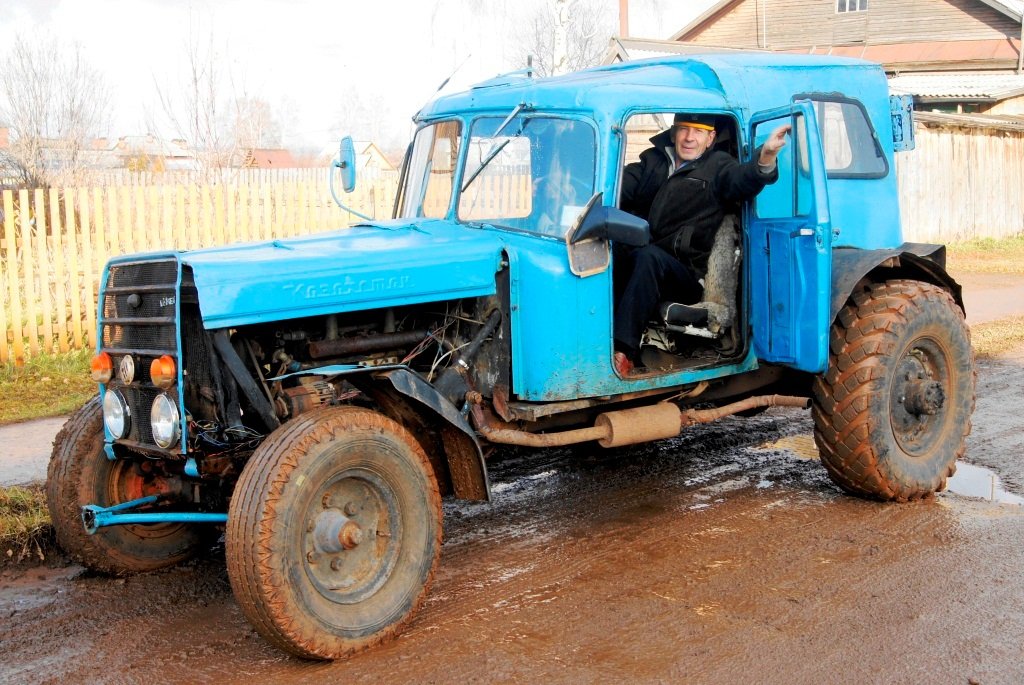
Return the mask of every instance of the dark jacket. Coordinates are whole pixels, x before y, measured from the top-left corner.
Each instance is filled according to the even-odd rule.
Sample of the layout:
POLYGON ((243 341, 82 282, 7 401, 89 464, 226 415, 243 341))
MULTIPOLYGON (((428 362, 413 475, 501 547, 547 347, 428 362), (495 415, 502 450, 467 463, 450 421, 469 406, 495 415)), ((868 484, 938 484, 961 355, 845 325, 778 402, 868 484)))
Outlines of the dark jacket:
POLYGON ((703 276, 715 233, 727 211, 733 211, 737 204, 758 194, 764 186, 778 179, 777 168, 769 174, 760 173, 756 154, 752 161, 741 164, 726 152, 711 150, 669 176, 671 140, 667 131, 650 138, 655 147, 643 151, 639 161, 626 166, 620 205, 622 209, 647 220, 651 228, 651 240, 703 276))

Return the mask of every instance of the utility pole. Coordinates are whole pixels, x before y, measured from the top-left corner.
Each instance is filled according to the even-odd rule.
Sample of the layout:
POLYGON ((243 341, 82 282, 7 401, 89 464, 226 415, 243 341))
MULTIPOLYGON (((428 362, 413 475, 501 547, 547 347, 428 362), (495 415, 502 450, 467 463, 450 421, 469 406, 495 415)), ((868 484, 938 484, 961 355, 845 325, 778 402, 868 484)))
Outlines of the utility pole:
POLYGON ((627 37, 629 33, 628 22, 628 0, 619 0, 619 37, 627 37))

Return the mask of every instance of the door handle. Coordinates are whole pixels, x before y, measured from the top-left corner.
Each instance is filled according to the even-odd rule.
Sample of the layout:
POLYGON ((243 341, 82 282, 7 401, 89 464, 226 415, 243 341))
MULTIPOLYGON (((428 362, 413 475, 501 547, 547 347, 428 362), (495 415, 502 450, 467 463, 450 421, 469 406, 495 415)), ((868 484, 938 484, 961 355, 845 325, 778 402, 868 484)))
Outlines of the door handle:
POLYGON ((804 228, 797 229, 791 232, 789 236, 791 238, 802 237, 807 236, 811 236, 815 235, 815 230, 810 227, 802 227, 804 228))

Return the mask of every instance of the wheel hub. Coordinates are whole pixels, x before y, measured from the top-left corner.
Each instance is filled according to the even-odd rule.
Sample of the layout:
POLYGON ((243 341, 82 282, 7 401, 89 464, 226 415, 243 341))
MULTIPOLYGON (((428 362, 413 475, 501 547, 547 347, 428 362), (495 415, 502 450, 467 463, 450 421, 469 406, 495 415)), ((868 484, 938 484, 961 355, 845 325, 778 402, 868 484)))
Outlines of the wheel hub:
POLYGON ((943 407, 945 400, 945 393, 941 385, 937 381, 919 380, 908 383, 904 400, 904 405, 908 413, 919 417, 923 415, 934 415, 943 407))
POLYGON ((303 544, 307 575, 324 597, 338 604, 355 604, 372 596, 389 578, 395 566, 401 546, 401 525, 395 493, 388 483, 371 470, 356 467, 349 469, 323 484, 316 495, 311 498, 303 544))
POLYGON ((315 550, 321 553, 332 554, 354 549, 363 540, 363 531, 357 522, 347 517, 339 509, 328 509, 318 516, 315 523, 313 534, 315 550))
POLYGON ((891 383, 890 408, 890 419, 894 437, 901 448, 911 456, 924 456, 940 438, 945 420, 948 392, 949 362, 941 348, 930 338, 921 338, 906 350, 896 367, 891 383))

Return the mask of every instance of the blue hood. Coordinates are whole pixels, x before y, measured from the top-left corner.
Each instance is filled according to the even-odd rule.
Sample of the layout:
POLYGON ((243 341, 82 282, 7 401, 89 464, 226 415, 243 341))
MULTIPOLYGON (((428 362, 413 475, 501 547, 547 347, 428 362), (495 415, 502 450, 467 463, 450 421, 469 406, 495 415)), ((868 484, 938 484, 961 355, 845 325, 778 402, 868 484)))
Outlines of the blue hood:
POLYGON ((500 267, 503 245, 495 234, 444 220, 387 221, 304 237, 218 247, 179 254, 179 260, 193 270, 203 319, 208 328, 221 328, 270 321, 466 297, 484 296, 495 293, 495 273, 500 267))

